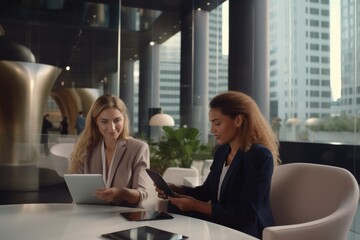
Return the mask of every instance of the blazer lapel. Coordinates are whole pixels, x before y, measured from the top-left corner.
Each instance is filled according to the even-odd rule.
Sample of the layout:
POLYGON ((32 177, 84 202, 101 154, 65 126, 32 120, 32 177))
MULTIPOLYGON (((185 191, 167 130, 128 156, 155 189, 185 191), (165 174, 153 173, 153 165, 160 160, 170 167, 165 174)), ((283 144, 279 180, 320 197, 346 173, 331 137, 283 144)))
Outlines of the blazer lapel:
POLYGON ((87 173, 89 172, 94 173, 98 173, 102 174, 102 169, 101 152, 101 140, 96 146, 95 144, 93 151, 91 155, 91 159, 89 159, 89 163, 85 172, 87 173))
POLYGON ((221 200, 224 194, 226 187, 231 176, 234 172, 239 166, 240 162, 243 157, 243 155, 242 151, 238 150, 238 151, 229 167, 229 168, 224 178, 221 188, 220 196, 220 200, 221 200))
POLYGON ((127 141, 125 140, 120 140, 117 144, 117 146, 115 154, 113 160, 112 166, 110 170, 108 178, 109 178, 110 182, 111 184, 112 182, 114 177, 117 169, 118 169, 118 165, 120 164, 121 160, 126 148, 127 141))

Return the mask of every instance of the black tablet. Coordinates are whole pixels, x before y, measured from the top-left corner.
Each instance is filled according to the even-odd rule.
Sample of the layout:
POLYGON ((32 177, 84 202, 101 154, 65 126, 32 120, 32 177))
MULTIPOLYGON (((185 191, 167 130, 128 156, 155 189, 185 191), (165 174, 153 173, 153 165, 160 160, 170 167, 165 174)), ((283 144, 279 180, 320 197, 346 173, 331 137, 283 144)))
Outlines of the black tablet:
POLYGON ((119 214, 130 221, 141 221, 158 220, 173 219, 173 216, 165 212, 159 211, 147 210, 143 210, 141 211, 123 212, 119 214))
POLYGON ((140 227, 118 231, 110 233, 102 234, 101 236, 107 239, 118 240, 145 240, 149 239, 158 240, 179 240, 188 239, 188 237, 183 235, 166 231, 148 226, 142 226, 140 227))
POLYGON ((168 185, 166 182, 159 173, 155 171, 150 169, 146 169, 147 172, 151 178, 154 182, 157 187, 163 191, 168 196, 175 197, 175 193, 173 191, 168 185))

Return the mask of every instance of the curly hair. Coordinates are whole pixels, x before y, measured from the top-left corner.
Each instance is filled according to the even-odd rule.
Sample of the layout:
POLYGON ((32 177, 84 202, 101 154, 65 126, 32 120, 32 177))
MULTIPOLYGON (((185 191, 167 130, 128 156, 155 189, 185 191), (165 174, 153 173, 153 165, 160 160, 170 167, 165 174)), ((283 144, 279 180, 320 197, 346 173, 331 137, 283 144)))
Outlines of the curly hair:
POLYGON ((126 139, 130 138, 130 127, 126 104, 118 97, 110 94, 106 94, 101 96, 94 102, 89 111, 86 117, 85 123, 85 127, 83 131, 79 136, 75 144, 74 149, 70 157, 71 160, 70 171, 72 173, 76 172, 79 166, 83 164, 89 153, 95 145, 97 145, 102 138, 101 134, 96 123, 97 118, 103 110, 111 108, 117 109, 123 114, 124 118, 124 128, 122 132, 119 137, 119 139, 126 139))
POLYGON ((243 118, 243 123, 240 130, 240 134, 242 139, 240 149, 243 151, 247 151, 254 144, 261 144, 270 150, 273 156, 274 162, 274 166, 279 165, 281 162, 279 154, 279 143, 277 137, 268 121, 264 117, 255 101, 249 96, 241 92, 229 91, 215 96, 210 102, 210 108, 218 109, 223 114, 233 118, 240 114, 243 118))

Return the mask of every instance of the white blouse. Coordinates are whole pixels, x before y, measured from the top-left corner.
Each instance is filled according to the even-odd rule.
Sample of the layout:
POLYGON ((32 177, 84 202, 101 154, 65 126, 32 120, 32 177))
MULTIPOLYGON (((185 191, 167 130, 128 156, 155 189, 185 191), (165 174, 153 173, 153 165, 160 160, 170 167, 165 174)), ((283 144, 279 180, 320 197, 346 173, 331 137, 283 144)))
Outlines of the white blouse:
MULTIPOLYGON (((108 174, 106 171, 106 163, 105 146, 104 141, 102 141, 101 148, 102 167, 102 172, 103 178, 106 188, 110 188, 111 182, 109 181, 108 174)), ((116 151, 117 145, 116 143, 116 147, 114 153, 112 157, 111 163, 109 169, 109 171, 110 173, 113 166, 113 161, 116 151)))
POLYGON ((230 165, 227 165, 226 167, 226 162, 225 160, 224 164, 221 175, 220 174, 220 179, 219 184, 217 198, 219 202, 220 199, 220 195, 223 181, 225 177, 230 165))

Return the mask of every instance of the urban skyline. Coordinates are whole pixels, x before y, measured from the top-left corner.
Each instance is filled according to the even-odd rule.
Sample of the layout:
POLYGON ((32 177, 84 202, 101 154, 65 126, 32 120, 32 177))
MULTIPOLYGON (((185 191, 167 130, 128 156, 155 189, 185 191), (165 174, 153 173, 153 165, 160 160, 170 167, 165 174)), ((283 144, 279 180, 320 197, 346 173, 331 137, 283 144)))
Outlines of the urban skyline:
POLYGON ((270 0, 269 15, 269 44, 270 96, 270 117, 279 117, 285 121, 292 118, 297 118, 301 120, 305 120, 309 118, 326 118, 331 116, 331 90, 330 75, 331 71, 330 66, 330 23, 329 2, 316 0, 306 1, 270 0))
MULTIPOLYGON (((180 33, 178 33, 161 46, 161 48, 166 48, 166 51, 162 52, 161 56, 166 56, 165 52, 172 48, 168 57, 174 57, 178 56, 178 58, 171 63, 171 61, 165 60, 166 64, 162 62, 160 80, 161 78, 161 91, 160 104, 164 111, 173 115, 178 125, 180 119, 179 110, 179 99, 174 99, 179 97, 179 93, 174 94, 174 86, 179 83, 173 84, 180 79, 179 65, 177 68, 176 64, 180 65, 180 33), (170 72, 166 72, 165 68, 170 68, 170 72), (169 88, 173 89, 169 92, 169 88), (171 86, 170 82, 173 82, 171 86), (167 91, 169 93, 163 93, 167 91)), ((214 22, 220 21, 221 25, 216 27, 216 34, 217 38, 214 42, 218 45, 215 48, 220 51, 213 56, 217 56, 219 61, 215 62, 217 71, 215 75, 210 73, 209 78, 213 78, 217 84, 210 86, 213 82, 209 81, 209 99, 213 97, 217 92, 227 90, 227 54, 227 35, 228 29, 223 29, 228 27, 227 21, 228 1, 225 1, 223 5, 209 14, 219 19, 214 22)), ((340 2, 339 0, 333 0, 329 6, 330 10, 331 32, 330 37, 331 59, 336 59, 332 57, 335 51, 338 56, 340 53, 340 47, 337 46, 341 42, 337 40, 335 44, 332 36, 336 35, 338 40, 340 38, 340 34, 334 34, 334 27, 333 22, 336 21, 340 22, 339 18, 340 14, 339 6, 340 2), (334 17, 334 13, 335 9, 338 12, 337 17, 334 17)), ((341 82, 338 80, 336 84, 333 83, 335 68, 339 68, 342 66, 339 62, 333 67, 335 61, 331 61, 331 66, 329 67, 331 70, 331 100, 336 100, 340 97, 338 92, 340 91, 341 82)), ((140 63, 136 62, 134 66, 134 76, 135 84, 138 85, 139 75, 138 67, 140 63)), ((137 126, 138 106, 137 108, 138 101, 134 100, 134 125, 135 129, 137 126)), ((338 23, 335 27, 339 33, 340 30, 340 26, 338 23)), ((210 54, 215 51, 209 50, 210 54)), ((341 59, 336 56, 337 61, 341 59)), ((215 69, 210 67, 209 70, 215 69)), ((339 75, 336 79, 340 79, 339 75)), ((137 91, 135 95, 137 98, 137 91)), ((175 92, 180 90, 176 89, 175 92)))

